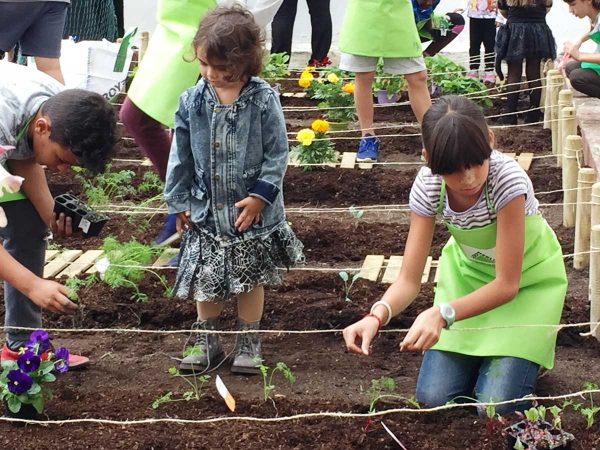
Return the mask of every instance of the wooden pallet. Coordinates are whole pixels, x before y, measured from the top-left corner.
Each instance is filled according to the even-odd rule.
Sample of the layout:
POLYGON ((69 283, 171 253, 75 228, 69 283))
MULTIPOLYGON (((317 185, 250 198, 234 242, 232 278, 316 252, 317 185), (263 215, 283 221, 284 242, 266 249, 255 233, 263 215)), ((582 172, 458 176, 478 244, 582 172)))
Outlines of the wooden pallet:
POLYGON ((372 169, 374 163, 365 163, 357 162, 356 160, 357 152, 345 152, 342 154, 342 158, 340 168, 345 169, 354 169, 357 165, 359 169, 372 169))
MULTIPOLYGON (((103 256, 103 250, 90 250, 86 251, 78 250, 47 250, 45 257, 44 278, 54 278, 58 279, 75 277, 82 274, 86 275, 96 273, 95 262, 103 256)), ((161 254, 151 265, 155 267, 161 267, 178 252, 178 249, 168 247, 161 254)))
MULTIPOLYGON (((400 271, 402 264, 403 256, 397 255, 392 255, 386 259, 384 255, 367 255, 364 261, 360 272, 362 278, 372 281, 379 281, 388 284, 395 281, 400 271)), ((421 283, 426 283, 429 279, 431 268, 437 266, 437 261, 433 261, 433 259, 430 255, 427 259, 421 280, 421 283)))
POLYGON ((306 92, 290 93, 292 92, 286 92, 281 94, 282 97, 291 98, 303 98, 307 97, 307 96, 306 92))
POLYGON ((516 160, 518 163, 523 169, 523 170, 528 171, 531 165, 533 157, 533 153, 529 152, 524 152, 516 156, 516 153, 503 153, 507 156, 516 160))

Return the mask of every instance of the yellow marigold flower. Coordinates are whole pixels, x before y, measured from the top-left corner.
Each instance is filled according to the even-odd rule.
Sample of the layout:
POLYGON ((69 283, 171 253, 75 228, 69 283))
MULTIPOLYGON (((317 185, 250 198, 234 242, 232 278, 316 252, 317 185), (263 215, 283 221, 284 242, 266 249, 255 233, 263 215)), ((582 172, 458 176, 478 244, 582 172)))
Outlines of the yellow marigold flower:
POLYGON ((352 94, 354 93, 354 84, 352 83, 347 83, 342 87, 342 91, 347 93, 352 94))
POLYGON ((311 72, 303 71, 298 82, 299 86, 306 88, 310 86, 311 82, 314 78, 311 72))
POLYGON ((334 73, 330 73, 327 77, 327 80, 331 83, 337 83, 340 81, 338 76, 334 73))
POLYGON ((319 132, 324 133, 328 131, 329 129, 329 123, 325 120, 319 119, 317 119, 312 122, 311 127, 315 132, 319 132))
POLYGON ((306 146, 310 146, 315 138, 315 134, 313 130, 306 128, 304 129, 303 129, 298 132, 296 137, 298 141, 300 141, 302 145, 306 146))
POLYGON ((304 70, 302 71, 305 72, 315 72, 316 68, 315 66, 306 66, 304 70))

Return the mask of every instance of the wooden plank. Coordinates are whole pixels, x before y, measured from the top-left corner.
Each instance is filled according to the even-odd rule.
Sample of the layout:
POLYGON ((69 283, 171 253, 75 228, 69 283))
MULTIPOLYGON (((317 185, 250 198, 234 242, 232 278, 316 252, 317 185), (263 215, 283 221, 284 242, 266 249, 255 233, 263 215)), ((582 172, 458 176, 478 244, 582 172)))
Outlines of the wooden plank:
POLYGON ((56 276, 56 278, 70 278, 78 275, 85 271, 94 265, 95 261, 103 254, 103 250, 89 250, 84 253, 78 258, 74 261, 65 269, 56 276))
POLYGON ((373 163, 362 162, 358 162, 358 168, 361 169, 372 169, 373 167, 373 163))
POLYGON ((430 255, 427 259, 423 274, 422 276, 421 283, 427 283, 430 273, 433 260, 431 256, 430 255))
POLYGON ((307 94, 306 92, 297 92, 299 93, 295 93, 294 92, 293 97, 298 98, 304 98, 308 95, 307 94))
POLYGON ((287 97, 285 98, 293 97, 294 95, 294 93, 290 92, 283 92, 285 93, 281 94, 282 97, 287 97))
POLYGON ((45 263, 47 263, 49 262, 57 256, 60 252, 59 250, 46 250, 45 255, 45 263))
POLYGON ((81 250, 65 250, 59 255, 50 262, 44 267, 44 278, 50 278, 54 277, 70 264, 70 262, 74 260, 80 256, 84 252, 81 250))
POLYGON ((166 248, 165 250, 152 265, 154 267, 161 267, 165 266, 168 261, 179 252, 179 248, 166 248))
POLYGON ((516 153, 503 153, 507 156, 513 159, 515 159, 516 155, 516 153))
POLYGON ((528 171, 531 165, 533 157, 533 153, 529 152, 524 152, 519 155, 516 159, 519 165, 526 171, 528 171))
POLYGON ((381 269, 385 258, 383 255, 367 255, 363 263, 360 273, 362 278, 372 281, 377 281, 381 269))
POLYGON ((391 283, 395 281, 400 271, 402 264, 403 257, 396 255, 391 255, 387 262, 387 266, 384 272, 381 282, 384 283, 391 283))
POLYGON ((345 169, 354 169, 356 160, 356 153, 354 152, 344 152, 342 156, 341 165, 340 163, 340 168, 345 169))
POLYGON ((440 270, 440 265, 438 260, 436 264, 436 269, 434 279, 434 283, 436 283, 438 282, 440 270))
POLYGON ((142 166, 151 166, 153 165, 150 159, 148 158, 144 158, 142 162, 139 164, 142 166))

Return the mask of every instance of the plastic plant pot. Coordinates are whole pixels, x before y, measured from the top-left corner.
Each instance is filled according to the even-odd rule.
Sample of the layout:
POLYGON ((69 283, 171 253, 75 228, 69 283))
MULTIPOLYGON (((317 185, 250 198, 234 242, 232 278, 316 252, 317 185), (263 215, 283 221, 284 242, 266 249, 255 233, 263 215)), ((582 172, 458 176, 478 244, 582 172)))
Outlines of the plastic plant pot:
POLYGON ((66 216, 71 217, 73 229, 81 229, 84 237, 98 236, 104 225, 108 221, 108 217, 95 211, 76 197, 71 194, 63 194, 54 198, 55 201, 54 210, 57 214, 64 213, 66 216))
POLYGON ((380 104, 384 104, 395 103, 399 100, 400 96, 400 94, 399 93, 395 93, 390 96, 385 89, 380 89, 377 96, 378 102, 380 104))
POLYGON ((570 450, 572 447, 572 443, 575 439, 573 435, 558 428, 546 421, 534 421, 522 420, 506 428, 507 436, 507 450, 514 450, 518 438, 520 440, 525 450, 570 450))

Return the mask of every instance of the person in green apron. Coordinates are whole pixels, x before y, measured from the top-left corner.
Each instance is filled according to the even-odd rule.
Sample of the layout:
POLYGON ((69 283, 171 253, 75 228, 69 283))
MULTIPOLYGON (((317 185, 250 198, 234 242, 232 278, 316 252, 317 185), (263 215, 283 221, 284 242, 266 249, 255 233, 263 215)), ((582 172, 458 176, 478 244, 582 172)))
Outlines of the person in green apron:
POLYGON ((373 125, 374 113, 372 87, 379 58, 383 58, 385 73, 405 75, 411 107, 419 123, 431 104, 430 96, 427 85, 427 73, 422 54, 422 46, 414 19, 411 0, 349 0, 347 6, 340 35, 339 48, 341 52, 340 69, 356 73, 354 96, 357 114, 362 133, 362 137, 358 147, 357 161, 376 161, 379 153, 379 141, 375 135, 373 125))
POLYGON ((583 35, 577 40, 573 42, 566 42, 564 45, 564 53, 571 59, 566 65, 565 72, 571 83, 574 88, 583 93, 592 97, 600 98, 600 0, 564 0, 569 6, 570 12, 579 18, 588 17, 592 23, 592 28, 590 32, 583 35), (595 53, 585 53, 579 51, 580 45, 590 39, 598 44, 595 53))
MULTIPOLYGON (((471 398, 483 403, 519 399, 534 392, 539 368, 553 368, 557 329, 566 293, 567 279, 561 248, 554 233, 539 212, 531 181, 514 160, 493 149, 494 137, 487 127, 482 110, 465 97, 447 96, 436 102, 425 115, 422 125, 424 153, 427 163, 418 173, 410 193, 411 222, 401 270, 397 279, 363 319, 346 328, 343 333, 347 350, 368 356, 369 347, 379 328, 405 309, 418 296, 421 278, 431 245, 437 216, 441 216, 451 235, 440 258, 433 306, 419 314, 400 345, 400 350, 424 352, 416 389, 416 400, 430 407, 471 398)), ((497 406, 497 413, 502 414, 527 408, 526 400, 497 406)), ((485 415, 485 408, 480 408, 480 414, 485 415)))

